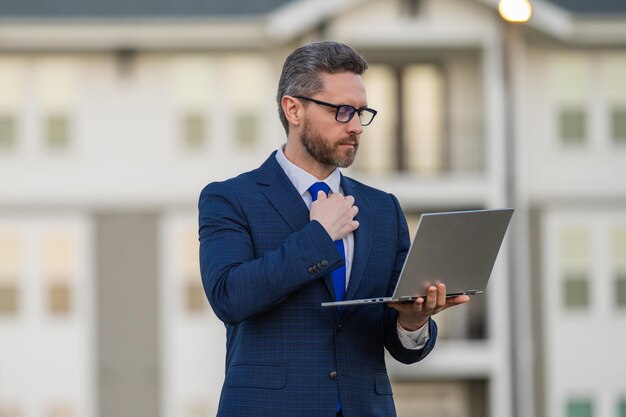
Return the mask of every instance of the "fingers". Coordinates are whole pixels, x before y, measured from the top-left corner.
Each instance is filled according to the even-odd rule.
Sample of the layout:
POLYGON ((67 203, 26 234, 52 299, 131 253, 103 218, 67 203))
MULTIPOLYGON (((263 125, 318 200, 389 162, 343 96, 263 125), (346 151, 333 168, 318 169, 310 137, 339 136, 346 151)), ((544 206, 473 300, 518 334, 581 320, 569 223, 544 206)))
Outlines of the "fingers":
POLYGON ((359 222, 355 220, 352 220, 344 225, 339 231, 339 233, 342 237, 354 231, 355 230, 359 227, 359 222))
POLYGON ((353 196, 349 195, 348 196, 344 196, 338 193, 331 193, 328 197, 324 192, 320 190, 318 194, 317 200, 312 203, 312 205, 320 205, 321 202, 328 200, 332 201, 334 204, 339 205, 344 204, 345 209, 352 210, 354 216, 358 212, 358 208, 355 204, 355 200, 353 196))
POLYGON ((318 199, 312 203, 310 215, 311 220, 316 220, 320 222, 333 240, 337 240, 341 239, 358 228, 360 223, 353 218, 358 214, 359 208, 354 204, 355 200, 353 196, 344 196, 338 193, 333 193, 327 196, 321 191, 318 194, 318 199))
POLYGON ((436 303, 437 307, 441 307, 445 306, 446 302, 446 288, 444 284, 443 283, 439 283, 438 285, 437 283, 437 301, 436 303))
POLYGON ((446 304, 446 308, 449 307, 467 303, 470 301, 470 297, 467 295, 461 295, 459 296, 451 297, 447 299, 446 304))
MULTIPOLYGON (((429 314, 435 314, 439 312, 456 303, 453 301, 454 304, 449 303, 458 297, 448 298, 446 296, 446 286, 442 283, 438 283, 437 285, 428 287, 426 298, 419 297, 413 304, 416 310, 417 311, 429 314)), ((469 301, 469 297, 466 296, 468 301, 461 301, 461 303, 469 301)))
POLYGON ((428 310, 433 310, 436 308, 437 304, 438 296, 437 291, 438 293, 437 287, 431 285, 428 289, 427 295, 426 302, 424 307, 428 310))
POLYGON ((399 311, 398 323, 407 330, 416 330, 426 323, 429 317, 434 315, 450 307, 466 303, 470 301, 470 297, 466 295, 462 295, 453 297, 446 297, 446 287, 442 282, 436 285, 432 285, 427 288, 427 293, 426 297, 418 297, 414 302, 408 303, 400 302, 394 303, 390 303, 389 307, 399 311))

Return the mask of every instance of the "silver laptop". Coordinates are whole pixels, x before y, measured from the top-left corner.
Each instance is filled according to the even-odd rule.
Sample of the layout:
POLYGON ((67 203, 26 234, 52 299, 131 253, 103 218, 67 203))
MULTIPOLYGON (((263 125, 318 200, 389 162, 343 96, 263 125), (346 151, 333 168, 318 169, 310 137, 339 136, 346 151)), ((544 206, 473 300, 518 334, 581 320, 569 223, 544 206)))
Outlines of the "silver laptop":
POLYGON ((466 294, 471 295, 482 293, 485 289, 513 212, 513 208, 422 214, 415 236, 392 296, 353 300, 349 300, 321 303, 325 307, 378 303, 411 301, 421 297, 425 297, 427 288, 439 282, 445 283, 448 297, 466 294))

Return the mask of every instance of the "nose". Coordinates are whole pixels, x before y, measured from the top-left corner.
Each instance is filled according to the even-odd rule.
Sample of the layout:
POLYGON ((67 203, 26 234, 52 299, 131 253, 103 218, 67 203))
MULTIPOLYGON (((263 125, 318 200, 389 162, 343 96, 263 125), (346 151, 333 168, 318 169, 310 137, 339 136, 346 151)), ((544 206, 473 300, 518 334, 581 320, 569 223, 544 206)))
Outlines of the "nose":
POLYGON ((351 120, 346 124, 347 129, 348 133, 359 135, 362 133, 363 129, 359 117, 357 113, 355 113, 351 120))

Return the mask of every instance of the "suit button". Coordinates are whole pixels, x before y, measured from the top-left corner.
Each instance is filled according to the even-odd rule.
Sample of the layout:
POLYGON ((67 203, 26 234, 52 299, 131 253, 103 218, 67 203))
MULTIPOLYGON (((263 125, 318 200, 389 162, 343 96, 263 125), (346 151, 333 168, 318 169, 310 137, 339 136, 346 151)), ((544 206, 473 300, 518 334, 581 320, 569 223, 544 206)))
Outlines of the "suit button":
POLYGON ((338 379, 338 373, 336 371, 332 371, 331 373, 330 371, 329 378, 334 381, 338 379))
POLYGON ((309 267, 308 270, 308 271, 310 274, 314 274, 315 273, 315 269, 313 267, 309 267))
POLYGON ((340 333, 342 330, 342 326, 341 324, 337 324, 336 327, 336 333, 340 333))
POLYGON ((328 266, 328 261, 324 259, 324 260, 321 261, 322 266, 324 267, 328 266))
POLYGON ((321 270, 324 267, 320 261, 319 263, 317 263, 316 267, 321 270))

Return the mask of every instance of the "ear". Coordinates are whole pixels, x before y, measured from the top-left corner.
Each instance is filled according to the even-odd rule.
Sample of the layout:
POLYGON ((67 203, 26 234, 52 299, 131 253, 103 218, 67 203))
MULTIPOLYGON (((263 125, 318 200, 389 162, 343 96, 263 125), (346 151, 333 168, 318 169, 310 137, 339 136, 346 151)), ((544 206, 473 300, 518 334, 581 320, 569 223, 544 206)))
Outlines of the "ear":
POLYGON ((298 126, 302 123, 303 111, 303 107, 300 101, 291 96, 286 95, 282 97, 281 103, 282 109, 289 124, 291 125, 298 126))

